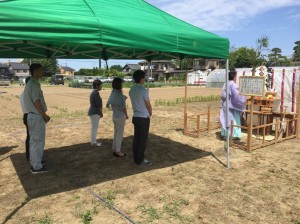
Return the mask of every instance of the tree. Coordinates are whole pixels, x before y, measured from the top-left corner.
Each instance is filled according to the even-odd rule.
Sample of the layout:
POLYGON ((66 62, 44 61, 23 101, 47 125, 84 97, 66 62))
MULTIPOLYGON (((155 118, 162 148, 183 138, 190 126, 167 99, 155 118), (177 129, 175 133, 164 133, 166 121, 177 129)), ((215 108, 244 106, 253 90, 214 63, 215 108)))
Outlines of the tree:
POLYGON ((258 38, 256 41, 256 60, 254 60, 253 66, 254 68, 260 65, 262 65, 266 64, 266 58, 265 60, 266 55, 263 53, 266 51, 268 51, 269 43, 269 37, 267 36, 261 36, 261 38, 258 38))
POLYGON ((43 59, 31 59, 27 58, 23 60, 22 63, 27 63, 29 66, 31 61, 31 63, 38 63, 42 65, 43 67, 44 72, 44 76, 50 76, 57 73, 58 69, 58 62, 55 58, 43 59))
POLYGON ((103 76, 105 72, 105 69, 100 69, 96 67, 91 68, 93 69, 79 69, 79 71, 75 72, 75 75, 84 76, 103 76))
POLYGON ((298 41, 296 41, 295 44, 296 46, 292 49, 294 50, 293 57, 293 61, 296 62, 300 62, 300 40, 298 41))
POLYGON ((282 50, 279 48, 274 48, 271 50, 271 54, 268 55, 269 59, 270 62, 274 62, 275 66, 278 65, 279 58, 282 57, 281 52, 282 54, 282 50))
POLYGON ((117 71, 122 71, 123 67, 120 65, 113 65, 109 68, 117 71))
POLYGON ((286 56, 279 56, 278 63, 279 66, 291 66, 292 64, 292 60, 287 58, 286 56))
POLYGON ((257 58, 257 54, 255 50, 252 48, 242 47, 240 48, 234 49, 234 51, 230 52, 229 58, 230 66, 229 64, 230 69, 235 68, 252 67, 255 65, 257 58))
POLYGON ((244 47, 239 48, 235 48, 234 46, 230 48, 230 53, 229 57, 230 63, 230 68, 251 67, 255 68, 260 65, 262 65, 266 64, 266 61, 265 56, 266 58, 265 52, 268 51, 269 42, 269 38, 266 36, 262 36, 256 40, 256 49, 244 47))

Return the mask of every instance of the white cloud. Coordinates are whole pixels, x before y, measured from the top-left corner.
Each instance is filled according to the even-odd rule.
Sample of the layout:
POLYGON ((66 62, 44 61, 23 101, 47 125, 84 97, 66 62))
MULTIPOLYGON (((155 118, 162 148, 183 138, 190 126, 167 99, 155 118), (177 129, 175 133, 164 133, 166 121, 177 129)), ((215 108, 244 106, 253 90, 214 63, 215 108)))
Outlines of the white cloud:
POLYGON ((262 15, 268 11, 290 6, 300 6, 300 0, 209 0, 170 0, 146 0, 146 1, 175 16, 197 26, 210 31, 218 31, 233 30, 246 25, 250 19, 258 15, 262 15))
POLYGON ((288 17, 294 22, 296 22, 300 21, 300 14, 293 14, 288 17))

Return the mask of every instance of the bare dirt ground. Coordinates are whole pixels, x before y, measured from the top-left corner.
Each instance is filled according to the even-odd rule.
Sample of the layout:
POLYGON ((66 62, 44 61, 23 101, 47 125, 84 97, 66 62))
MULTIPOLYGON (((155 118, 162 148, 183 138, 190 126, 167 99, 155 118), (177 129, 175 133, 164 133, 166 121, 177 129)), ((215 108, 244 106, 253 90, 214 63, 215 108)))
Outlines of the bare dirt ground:
MULTIPOLYGON (((153 162, 153 166, 141 167, 133 164, 131 149, 133 129, 131 122, 127 121, 124 137, 123 148, 128 157, 122 159, 114 158, 111 151, 113 128, 111 118, 111 111, 105 110, 104 118, 100 122, 98 136, 104 145, 100 149, 89 145, 90 127, 89 119, 86 115, 89 104, 88 98, 91 90, 64 87, 42 86, 52 121, 47 126, 47 136, 44 157, 51 172, 33 176, 29 171, 30 167, 25 158, 24 140, 25 136, 25 128, 22 123, 19 96, 24 87, 14 87, 0 88, 0 106, 0 223, 86 223, 123 224, 131 222, 102 202, 100 198, 104 199, 132 220, 132 223, 197 223, 217 223, 224 224, 241 223, 282 224, 287 223, 300 224, 300 141, 295 139, 260 149, 250 153, 237 149, 232 149, 231 160, 232 169, 225 169, 226 155, 224 149, 224 142, 217 138, 218 129, 202 133, 199 139, 183 135, 183 105, 153 107, 154 114, 151 120, 150 136, 146 154, 153 162)), ((150 93, 152 103, 157 99, 173 99, 184 96, 184 88, 151 88, 150 93)), ((211 89, 194 87, 189 89, 189 96, 220 94, 220 89, 211 89)), ((208 105, 218 112, 218 102, 188 104, 189 111, 206 111, 208 105)), ((111 90, 107 89, 100 92, 105 103, 111 90)), ((129 111, 131 115, 131 105, 128 101, 129 111)), ((123 91, 128 96, 128 88, 123 91)))

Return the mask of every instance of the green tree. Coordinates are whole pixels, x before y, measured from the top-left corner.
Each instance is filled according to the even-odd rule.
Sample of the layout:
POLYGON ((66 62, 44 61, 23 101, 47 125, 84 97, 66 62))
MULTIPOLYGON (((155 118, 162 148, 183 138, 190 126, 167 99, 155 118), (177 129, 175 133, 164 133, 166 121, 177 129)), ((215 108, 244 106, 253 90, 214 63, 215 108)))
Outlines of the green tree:
POLYGON ((271 50, 271 54, 268 55, 269 59, 269 61, 274 63, 275 67, 277 64, 278 66, 279 58, 282 57, 281 52, 282 54, 282 50, 279 48, 274 48, 271 50))
POLYGON ((33 63, 38 63, 42 65, 43 67, 44 72, 44 76, 50 76, 57 73, 58 69, 58 62, 55 58, 43 59, 45 58, 37 59, 32 59, 26 58, 21 62, 29 64, 30 66, 30 62, 33 63))
POLYGON ((113 69, 117 71, 122 71, 123 67, 120 65, 113 65, 109 68, 112 69, 113 69))
POLYGON ((279 56, 278 61, 278 65, 281 66, 291 66, 292 64, 292 60, 288 58, 285 56, 279 56))
POLYGON ((293 61, 296 62, 300 62, 300 40, 298 41, 296 41, 295 44, 296 46, 292 49, 294 50, 293 57, 293 61))
POLYGON ((256 41, 256 57, 253 64, 253 67, 257 67, 257 66, 266 64, 266 57, 265 52, 268 51, 269 43, 269 37, 267 36, 261 36, 261 38, 258 38, 256 41))
POLYGON ((75 75, 82 76, 103 76, 105 72, 105 69, 100 69, 96 67, 95 67, 91 69, 82 69, 84 68, 77 70, 79 71, 75 72, 75 75))
POLYGON ((230 68, 237 68, 248 67, 254 67, 257 59, 257 54, 255 50, 253 48, 241 47, 242 48, 232 49, 234 50, 230 52, 229 59, 230 64, 229 65, 230 68))

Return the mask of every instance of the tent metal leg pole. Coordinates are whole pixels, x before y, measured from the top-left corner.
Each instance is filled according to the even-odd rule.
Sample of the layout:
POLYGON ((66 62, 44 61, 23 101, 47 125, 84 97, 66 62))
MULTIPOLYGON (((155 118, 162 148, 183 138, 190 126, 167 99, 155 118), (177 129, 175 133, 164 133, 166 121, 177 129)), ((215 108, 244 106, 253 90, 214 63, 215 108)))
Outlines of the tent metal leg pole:
POLYGON ((147 87, 149 93, 149 81, 150 71, 150 67, 151 61, 152 60, 148 61, 148 65, 147 74, 147 87))
POLYGON ((226 63, 226 79, 225 84, 226 82, 226 145, 227 163, 227 168, 230 168, 230 152, 229 139, 230 135, 229 130, 229 106, 228 102, 229 96, 229 85, 228 87, 229 81, 228 83, 229 77, 229 61, 227 58, 226 63))
POLYGON ((150 62, 150 72, 151 76, 149 77, 153 78, 152 75, 152 59, 150 62))
POLYGON ((99 69, 101 69, 101 52, 100 50, 99 57, 99 69))

